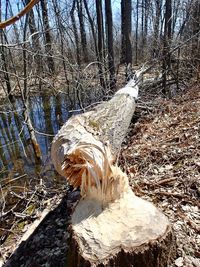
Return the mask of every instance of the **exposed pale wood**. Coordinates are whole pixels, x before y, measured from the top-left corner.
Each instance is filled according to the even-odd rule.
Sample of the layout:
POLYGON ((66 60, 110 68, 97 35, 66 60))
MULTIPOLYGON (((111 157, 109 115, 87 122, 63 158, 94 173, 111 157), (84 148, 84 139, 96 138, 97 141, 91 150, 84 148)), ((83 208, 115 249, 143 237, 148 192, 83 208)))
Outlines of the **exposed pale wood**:
MULTIPOLYGON (((131 266, 138 267, 167 267, 175 257, 176 249, 174 236, 168 219, 152 204, 142 199, 135 196, 131 189, 128 186, 126 190, 117 201, 109 203, 105 209, 95 198, 87 197, 79 202, 72 217, 71 234, 72 232, 70 248, 68 258, 67 267, 88 266, 112 266, 127 267, 131 266)), ((122 172, 119 179, 128 179, 122 172)), ((121 172, 116 170, 118 174, 121 172)))
POLYGON ((115 161, 124 137, 127 131, 135 109, 135 97, 137 99, 139 79, 137 73, 135 79, 131 80, 128 85, 117 92, 111 100, 100 105, 94 110, 71 118, 62 128, 58 133, 53 142, 51 153, 54 164, 58 172, 62 175, 66 177, 70 184, 76 187, 80 186, 82 198, 76 207, 72 216, 71 231, 71 243, 67 267, 102 266, 167 267, 175 255, 176 247, 172 229, 168 220, 154 205, 135 196, 129 185, 127 176, 115 165, 115 161))
MULTIPOLYGON (((88 184, 100 184, 96 181, 102 181, 102 178, 110 175, 110 167, 113 163, 120 149, 123 140, 128 128, 135 109, 135 99, 138 93, 137 79, 132 80, 123 88, 116 93, 112 99, 97 106, 94 110, 71 118, 66 122, 53 140, 51 151, 52 160, 57 171, 68 179, 69 183, 76 187, 81 186, 81 182, 88 184), (94 180, 94 171, 98 179, 94 180), (85 183, 82 178, 82 176, 86 177, 85 183)), ((82 186, 82 191, 85 191, 85 185, 82 186)))

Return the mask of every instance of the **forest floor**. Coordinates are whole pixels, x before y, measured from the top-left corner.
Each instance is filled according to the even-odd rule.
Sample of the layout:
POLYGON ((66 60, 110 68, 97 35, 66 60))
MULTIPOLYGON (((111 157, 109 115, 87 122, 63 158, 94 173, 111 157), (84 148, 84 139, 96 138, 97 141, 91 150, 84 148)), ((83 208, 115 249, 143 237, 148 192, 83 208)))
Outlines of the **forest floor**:
MULTIPOLYGON (((143 92, 138 101, 137 109, 125 141, 122 146, 119 161, 119 165, 127 172, 130 179, 130 183, 136 195, 154 203, 158 207, 167 215, 173 226, 177 240, 177 257, 172 265, 174 267, 200 267, 200 215, 199 211, 200 205, 200 95, 200 88, 197 87, 190 90, 186 93, 171 100, 159 97, 155 98, 154 92, 143 92)), ((78 191, 60 194, 62 196, 56 198, 51 206, 52 211, 48 214, 35 232, 30 237, 26 242, 22 242, 19 248, 6 264, 1 265, 5 267, 24 267, 40 267, 38 266, 66 267, 66 259, 69 236, 67 229, 70 222, 70 215, 78 198, 78 191)), ((8 248, 1 251, 8 253, 8 248)))
POLYGON ((189 267, 200 266, 200 214, 199 210, 200 206, 200 108, 200 87, 195 87, 187 93, 172 100, 160 98, 151 101, 148 96, 139 100, 138 107, 138 111, 139 119, 131 128, 121 152, 120 164, 129 175, 132 188, 136 195, 154 203, 158 207, 168 216, 173 226, 177 240, 178 250, 177 258, 174 265, 178 267, 189 267))

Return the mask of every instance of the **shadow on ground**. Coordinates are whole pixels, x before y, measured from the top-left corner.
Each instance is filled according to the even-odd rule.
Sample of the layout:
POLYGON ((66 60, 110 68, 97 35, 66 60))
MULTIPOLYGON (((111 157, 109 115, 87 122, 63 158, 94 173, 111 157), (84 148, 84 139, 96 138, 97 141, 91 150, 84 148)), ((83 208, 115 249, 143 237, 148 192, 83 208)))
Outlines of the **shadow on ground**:
POLYGON ((49 212, 49 213, 43 221, 29 238, 26 242, 22 242, 11 257, 2 267, 61 267, 66 267, 67 254, 68 246, 69 234, 67 230, 69 223, 70 216, 74 203, 77 199, 79 194, 76 192, 72 192, 65 195, 59 205, 53 210, 49 212))

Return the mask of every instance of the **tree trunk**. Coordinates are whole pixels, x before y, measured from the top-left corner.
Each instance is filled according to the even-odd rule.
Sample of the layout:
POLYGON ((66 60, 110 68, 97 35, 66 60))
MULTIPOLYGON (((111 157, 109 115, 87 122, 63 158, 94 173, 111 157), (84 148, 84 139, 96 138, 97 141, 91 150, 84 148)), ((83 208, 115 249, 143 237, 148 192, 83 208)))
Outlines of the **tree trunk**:
POLYGON ((192 35, 196 37, 194 39, 193 37, 192 46, 192 54, 191 56, 193 60, 192 60, 195 67, 197 67, 197 72, 199 71, 200 61, 200 36, 199 32, 200 26, 200 3, 199 1, 195 1, 193 5, 192 18, 192 35))
POLYGON ((131 0, 122 0, 121 3, 121 33, 122 37, 121 52, 121 60, 120 60, 122 64, 125 63, 128 65, 128 64, 132 64, 132 49, 131 40, 132 24, 131 17, 132 11, 132 7, 131 0))
POLYGON ((105 5, 106 23, 106 27, 107 43, 108 57, 108 61, 110 76, 110 87, 112 91, 115 89, 116 82, 115 75, 114 57, 113 44, 113 26, 112 13, 111 0, 105 0, 105 5))
POLYGON ((41 3, 42 15, 44 31, 45 43, 45 50, 47 54, 47 62, 48 68, 50 73, 54 73, 55 72, 55 68, 52 51, 52 38, 50 32, 49 20, 48 15, 47 4, 46 0, 41 0, 40 3, 41 3))
MULTIPOLYGON (((29 21, 28 19, 29 29, 32 36, 33 45, 33 49, 35 53, 35 59, 37 68, 37 72, 39 75, 43 71, 42 60, 40 53, 41 53, 41 48, 39 40, 38 35, 35 34, 37 31, 35 20, 34 13, 32 9, 29 12, 29 21)), ((25 0, 25 4, 27 5, 30 1, 31 0, 25 0)))
MULTIPOLYGON (((109 158, 109 162, 112 163, 120 149, 121 144, 128 128, 135 109, 135 99, 138 89, 134 82, 131 80, 126 87, 118 91, 110 101, 99 105, 92 111, 76 116, 72 117, 65 123, 52 143, 52 159, 56 169, 61 175, 66 176, 66 172, 71 171, 71 169, 65 168, 65 159, 69 151, 71 154, 71 149, 78 143, 90 144, 100 159, 102 156, 102 151, 104 151, 106 146, 106 150, 111 150, 109 153, 113 156, 109 158)), ((69 159, 73 161, 73 156, 69 159)), ((80 184, 76 185, 80 187, 80 184)))
POLYGON ((80 29, 81 43, 83 54, 83 56, 84 62, 88 62, 88 58, 87 41, 85 27, 84 22, 83 9, 82 4, 82 0, 77 0, 77 8, 79 21, 80 29))
POLYGON ((155 0, 155 7, 156 11, 154 23, 154 32, 153 49, 153 57, 157 57, 159 53, 159 35, 160 37, 159 31, 161 16, 161 8, 162 4, 160 0, 155 0))
POLYGON ((57 0, 54 0, 52 1, 55 14, 57 27, 58 29, 60 39, 61 53, 63 67, 65 76, 66 83, 69 87, 69 81, 67 71, 67 69, 65 57, 65 50, 66 44, 64 44, 65 39, 64 36, 64 29, 65 29, 63 24, 62 21, 61 11, 58 5, 58 4, 57 0))
MULTIPOLYGON (((1 45, 0 50, 1 58, 2 64, 3 74, 5 81, 6 85, 6 89, 8 98, 10 101, 10 102, 14 102, 14 97, 12 93, 11 83, 8 69, 8 63, 6 59, 6 52, 3 45, 2 47, 1 45)), ((4 42, 4 36, 3 36, 4 34, 3 29, 0 29, 0 38, 2 45, 4 42)))
MULTIPOLYGON (((16 43, 19 43, 20 41, 19 30, 17 26, 15 25, 17 24, 13 24, 14 34, 15 32, 16 43)), ((14 16, 11 3, 10 4, 10 0, 8 1, 9 11, 12 18, 14 16)))
POLYGON ((28 74, 27 71, 27 66, 29 62, 28 61, 27 54, 26 41, 25 43, 26 38, 27 26, 29 18, 29 14, 27 14, 25 20, 24 30, 23 37, 23 68, 24 74, 23 72, 24 78, 24 87, 22 93, 23 113, 25 123, 26 123, 33 149, 35 156, 37 160, 41 160, 41 156, 42 158, 40 147, 37 141, 37 140, 33 126, 30 118, 29 101, 29 93, 27 81, 28 74))
POLYGON ((171 66, 171 61, 170 48, 171 42, 172 24, 172 1, 170 0, 166 0, 165 5, 165 18, 164 31, 163 50, 163 60, 162 71, 163 85, 162 92, 165 96, 168 92, 169 94, 167 87, 167 78, 170 72, 171 66))
MULTIPOLYGON (((12 91, 10 79, 8 68, 8 62, 6 60, 6 56, 7 58, 6 52, 3 45, 0 48, 0 59, 1 67, 3 71, 3 75, 5 80, 6 85, 6 89, 8 98, 11 102, 14 102, 14 98, 12 94, 12 91)), ((3 29, 0 29, 0 40, 2 44, 4 44, 5 34, 3 29)), ((0 0, 0 22, 1 24, 2 16, 2 4, 0 0)))
POLYGON ((74 35, 76 50, 76 55, 77 63, 80 67, 81 62, 80 61, 80 56, 79 41, 77 28, 74 14, 75 10, 75 8, 76 0, 73 0, 72 7, 70 12, 70 16, 71 18, 73 31, 74 35))
POLYGON ((138 62, 138 29, 139 13, 139 0, 137 0, 136 5, 136 24, 135 39, 135 63, 137 66, 138 62))
POLYGON ((144 0, 143 7, 144 9, 143 14, 144 16, 143 21, 144 19, 143 25, 143 29, 142 33, 143 31, 142 40, 142 58, 143 62, 147 60, 147 58, 144 58, 146 54, 147 39, 148 31, 148 26, 149 12, 150 4, 149 0, 144 0))
MULTIPOLYGON (((103 75, 103 67, 100 61, 99 46, 99 42, 101 42, 101 40, 98 32, 98 44, 97 46, 96 30, 95 32, 94 22, 90 14, 90 12, 88 6, 87 0, 84 0, 84 4, 85 8, 87 14, 91 29, 93 39, 94 43, 94 45, 96 56, 98 63, 98 68, 100 79, 100 83, 103 88, 105 88, 106 85, 105 82, 103 75)), ((99 18, 98 18, 97 23, 98 25, 98 22, 99 18)), ((98 14, 98 16, 102 13, 98 14)), ((97 9, 97 6, 96 7, 97 9)), ((101 44, 100 45, 101 47, 101 44)))
POLYGON ((104 34, 103 21, 102 4, 102 0, 96 0, 96 9, 97 19, 98 37, 98 53, 99 69, 100 83, 103 88, 107 87, 106 86, 105 79, 104 80, 103 65, 102 67, 104 56, 103 58, 104 52, 104 34))
POLYGON ((128 181, 128 177, 116 166, 115 161, 135 109, 135 99, 138 93, 138 84, 141 80, 133 79, 125 87, 118 91, 110 101, 97 106, 95 110, 70 118, 67 123, 63 126, 54 139, 52 145, 51 153, 53 162, 58 172, 62 175, 66 177, 70 184, 76 187, 80 186, 82 198, 76 207, 72 216, 71 231, 71 240, 67 266, 70 267, 98 266, 141 267, 166 267, 171 261, 175 254, 175 239, 168 219, 152 204, 135 196, 130 187, 128 181))
POLYGON ((85 9, 88 17, 88 20, 90 24, 92 35, 94 43, 95 52, 97 57, 98 57, 98 51, 97 47, 96 34, 94 24, 94 22, 90 14, 90 12, 88 6, 87 0, 83 0, 84 2, 85 9))
POLYGON ((84 267, 89 266, 108 267, 112 266, 121 267, 167 267, 175 257, 176 246, 175 245, 175 239, 168 219, 152 204, 135 196, 133 192, 129 189, 118 201, 111 204, 104 209, 93 199, 87 199, 81 200, 77 206, 72 218, 70 249, 68 255, 68 261, 66 267, 84 267))

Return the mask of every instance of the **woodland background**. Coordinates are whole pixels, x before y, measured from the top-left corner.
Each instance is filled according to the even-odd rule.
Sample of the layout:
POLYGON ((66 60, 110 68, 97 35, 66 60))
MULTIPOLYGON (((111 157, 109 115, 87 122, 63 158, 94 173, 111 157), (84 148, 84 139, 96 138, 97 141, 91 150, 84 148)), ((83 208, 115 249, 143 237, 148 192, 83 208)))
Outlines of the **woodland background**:
MULTIPOLYGON (((67 91, 75 86, 78 91, 89 87, 96 79, 100 81, 94 85, 100 85, 105 91, 114 90, 121 65, 138 65, 145 64, 155 69, 162 85, 162 94, 167 95, 173 93, 169 86, 176 84, 177 89, 194 79, 199 79, 199 49, 200 9, 200 4, 198 0, 155 0, 119 1, 115 0, 97 1, 75 0, 71 1, 41 0, 28 14, 15 24, 5 29, 0 31, 1 45, 1 67, 0 71, 1 79, 1 86, 11 101, 16 88, 26 97, 28 93, 27 83, 37 85, 43 90, 45 86, 53 87, 62 80, 62 90, 67 91), (85 80, 89 81, 88 85, 85 80)), ((0 3, 1 21, 11 17, 25 6, 30 0, 18 1, 7 0, 0 3)))
MULTIPOLYGON (((199 266, 199 247, 200 243, 199 232, 199 204, 200 188, 199 177, 200 169, 199 118, 200 96, 199 89, 200 67, 200 0, 87 0, 40 0, 29 13, 14 24, 4 29, 0 29, 0 195, 0 234, 1 252, 0 263, 6 261, 16 247, 17 242, 33 221, 41 216, 41 211, 53 205, 52 200, 57 204, 68 191, 63 204, 55 211, 53 220, 49 219, 30 245, 30 254, 22 254, 13 264, 37 262, 43 266, 47 263, 60 262, 60 266, 64 266, 69 236, 66 232, 69 216, 77 199, 77 192, 72 192, 64 180, 55 173, 49 158, 49 151, 52 139, 62 125, 71 115, 90 109, 95 102, 107 100, 132 77, 135 71, 143 66, 147 69, 146 76, 151 83, 143 85, 140 91, 136 112, 126 139, 123 144, 119 158, 119 164, 129 176, 131 185, 136 195, 153 202, 157 206, 171 219, 177 238, 177 259, 173 266, 199 266)), ((17 14, 30 0, 0 0, 0 20, 3 21, 17 14)))

